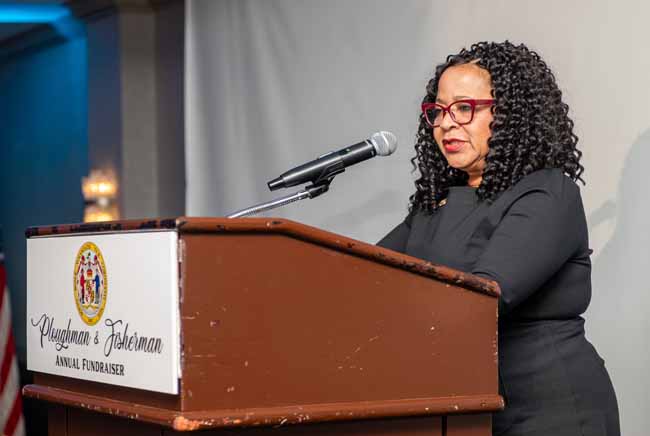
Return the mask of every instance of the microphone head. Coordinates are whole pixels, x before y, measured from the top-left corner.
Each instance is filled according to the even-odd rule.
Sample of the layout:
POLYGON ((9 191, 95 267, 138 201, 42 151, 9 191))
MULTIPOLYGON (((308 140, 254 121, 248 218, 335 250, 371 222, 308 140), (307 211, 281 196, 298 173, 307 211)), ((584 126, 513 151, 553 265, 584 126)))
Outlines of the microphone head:
POLYGON ((370 140, 378 155, 387 156, 391 154, 396 150, 397 146, 397 139, 395 135, 391 132, 387 131, 380 131, 371 135, 370 140))

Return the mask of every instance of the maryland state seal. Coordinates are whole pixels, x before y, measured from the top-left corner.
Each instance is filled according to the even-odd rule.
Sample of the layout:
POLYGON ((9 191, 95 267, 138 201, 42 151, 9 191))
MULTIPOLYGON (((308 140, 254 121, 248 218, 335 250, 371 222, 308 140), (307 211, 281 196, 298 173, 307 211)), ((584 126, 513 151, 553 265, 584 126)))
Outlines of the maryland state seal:
POLYGON ((94 325, 101 319, 106 303, 108 288, 108 278, 105 263, 101 252, 97 246, 91 242, 87 242, 82 245, 77 254, 74 269, 73 285, 75 302, 79 314, 83 321, 88 325, 94 325))

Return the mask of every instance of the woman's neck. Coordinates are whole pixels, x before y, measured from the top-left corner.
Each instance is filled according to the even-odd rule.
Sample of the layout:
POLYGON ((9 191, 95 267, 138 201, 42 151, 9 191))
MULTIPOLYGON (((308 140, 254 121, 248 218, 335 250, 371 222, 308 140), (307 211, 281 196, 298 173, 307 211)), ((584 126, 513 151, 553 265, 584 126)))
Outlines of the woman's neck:
POLYGON ((468 186, 477 188, 480 184, 482 180, 482 174, 469 174, 468 183, 467 181, 468 186))

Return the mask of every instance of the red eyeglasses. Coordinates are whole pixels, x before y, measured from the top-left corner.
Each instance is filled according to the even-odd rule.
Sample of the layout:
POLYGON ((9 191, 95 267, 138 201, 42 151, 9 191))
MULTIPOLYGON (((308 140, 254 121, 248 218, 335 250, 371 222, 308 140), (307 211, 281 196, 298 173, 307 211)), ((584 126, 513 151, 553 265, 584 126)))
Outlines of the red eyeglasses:
POLYGON ((449 113, 453 121, 460 125, 470 124, 475 114, 476 106, 487 105, 492 105, 496 101, 493 99, 464 99, 453 102, 447 106, 442 105, 438 103, 422 103, 422 111, 428 124, 432 127, 439 127, 442 122, 445 113, 449 113))

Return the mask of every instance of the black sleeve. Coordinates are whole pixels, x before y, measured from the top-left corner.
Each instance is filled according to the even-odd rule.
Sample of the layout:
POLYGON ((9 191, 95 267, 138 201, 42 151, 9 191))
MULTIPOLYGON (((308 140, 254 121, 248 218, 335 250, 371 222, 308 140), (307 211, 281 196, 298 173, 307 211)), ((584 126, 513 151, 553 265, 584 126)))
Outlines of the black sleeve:
POLYGON ((398 225, 390 232, 379 241, 376 245, 403 253, 406 251, 406 246, 410 232, 411 226, 411 215, 409 214, 403 222, 398 225))
POLYGON ((545 187, 526 189, 515 198, 492 235, 486 248, 477 261, 472 273, 495 281, 500 285, 501 293, 499 312, 505 314, 512 310, 529 297, 557 272, 580 248, 587 238, 585 217, 578 187, 569 179, 560 174, 561 179, 555 179, 553 184, 545 187))

